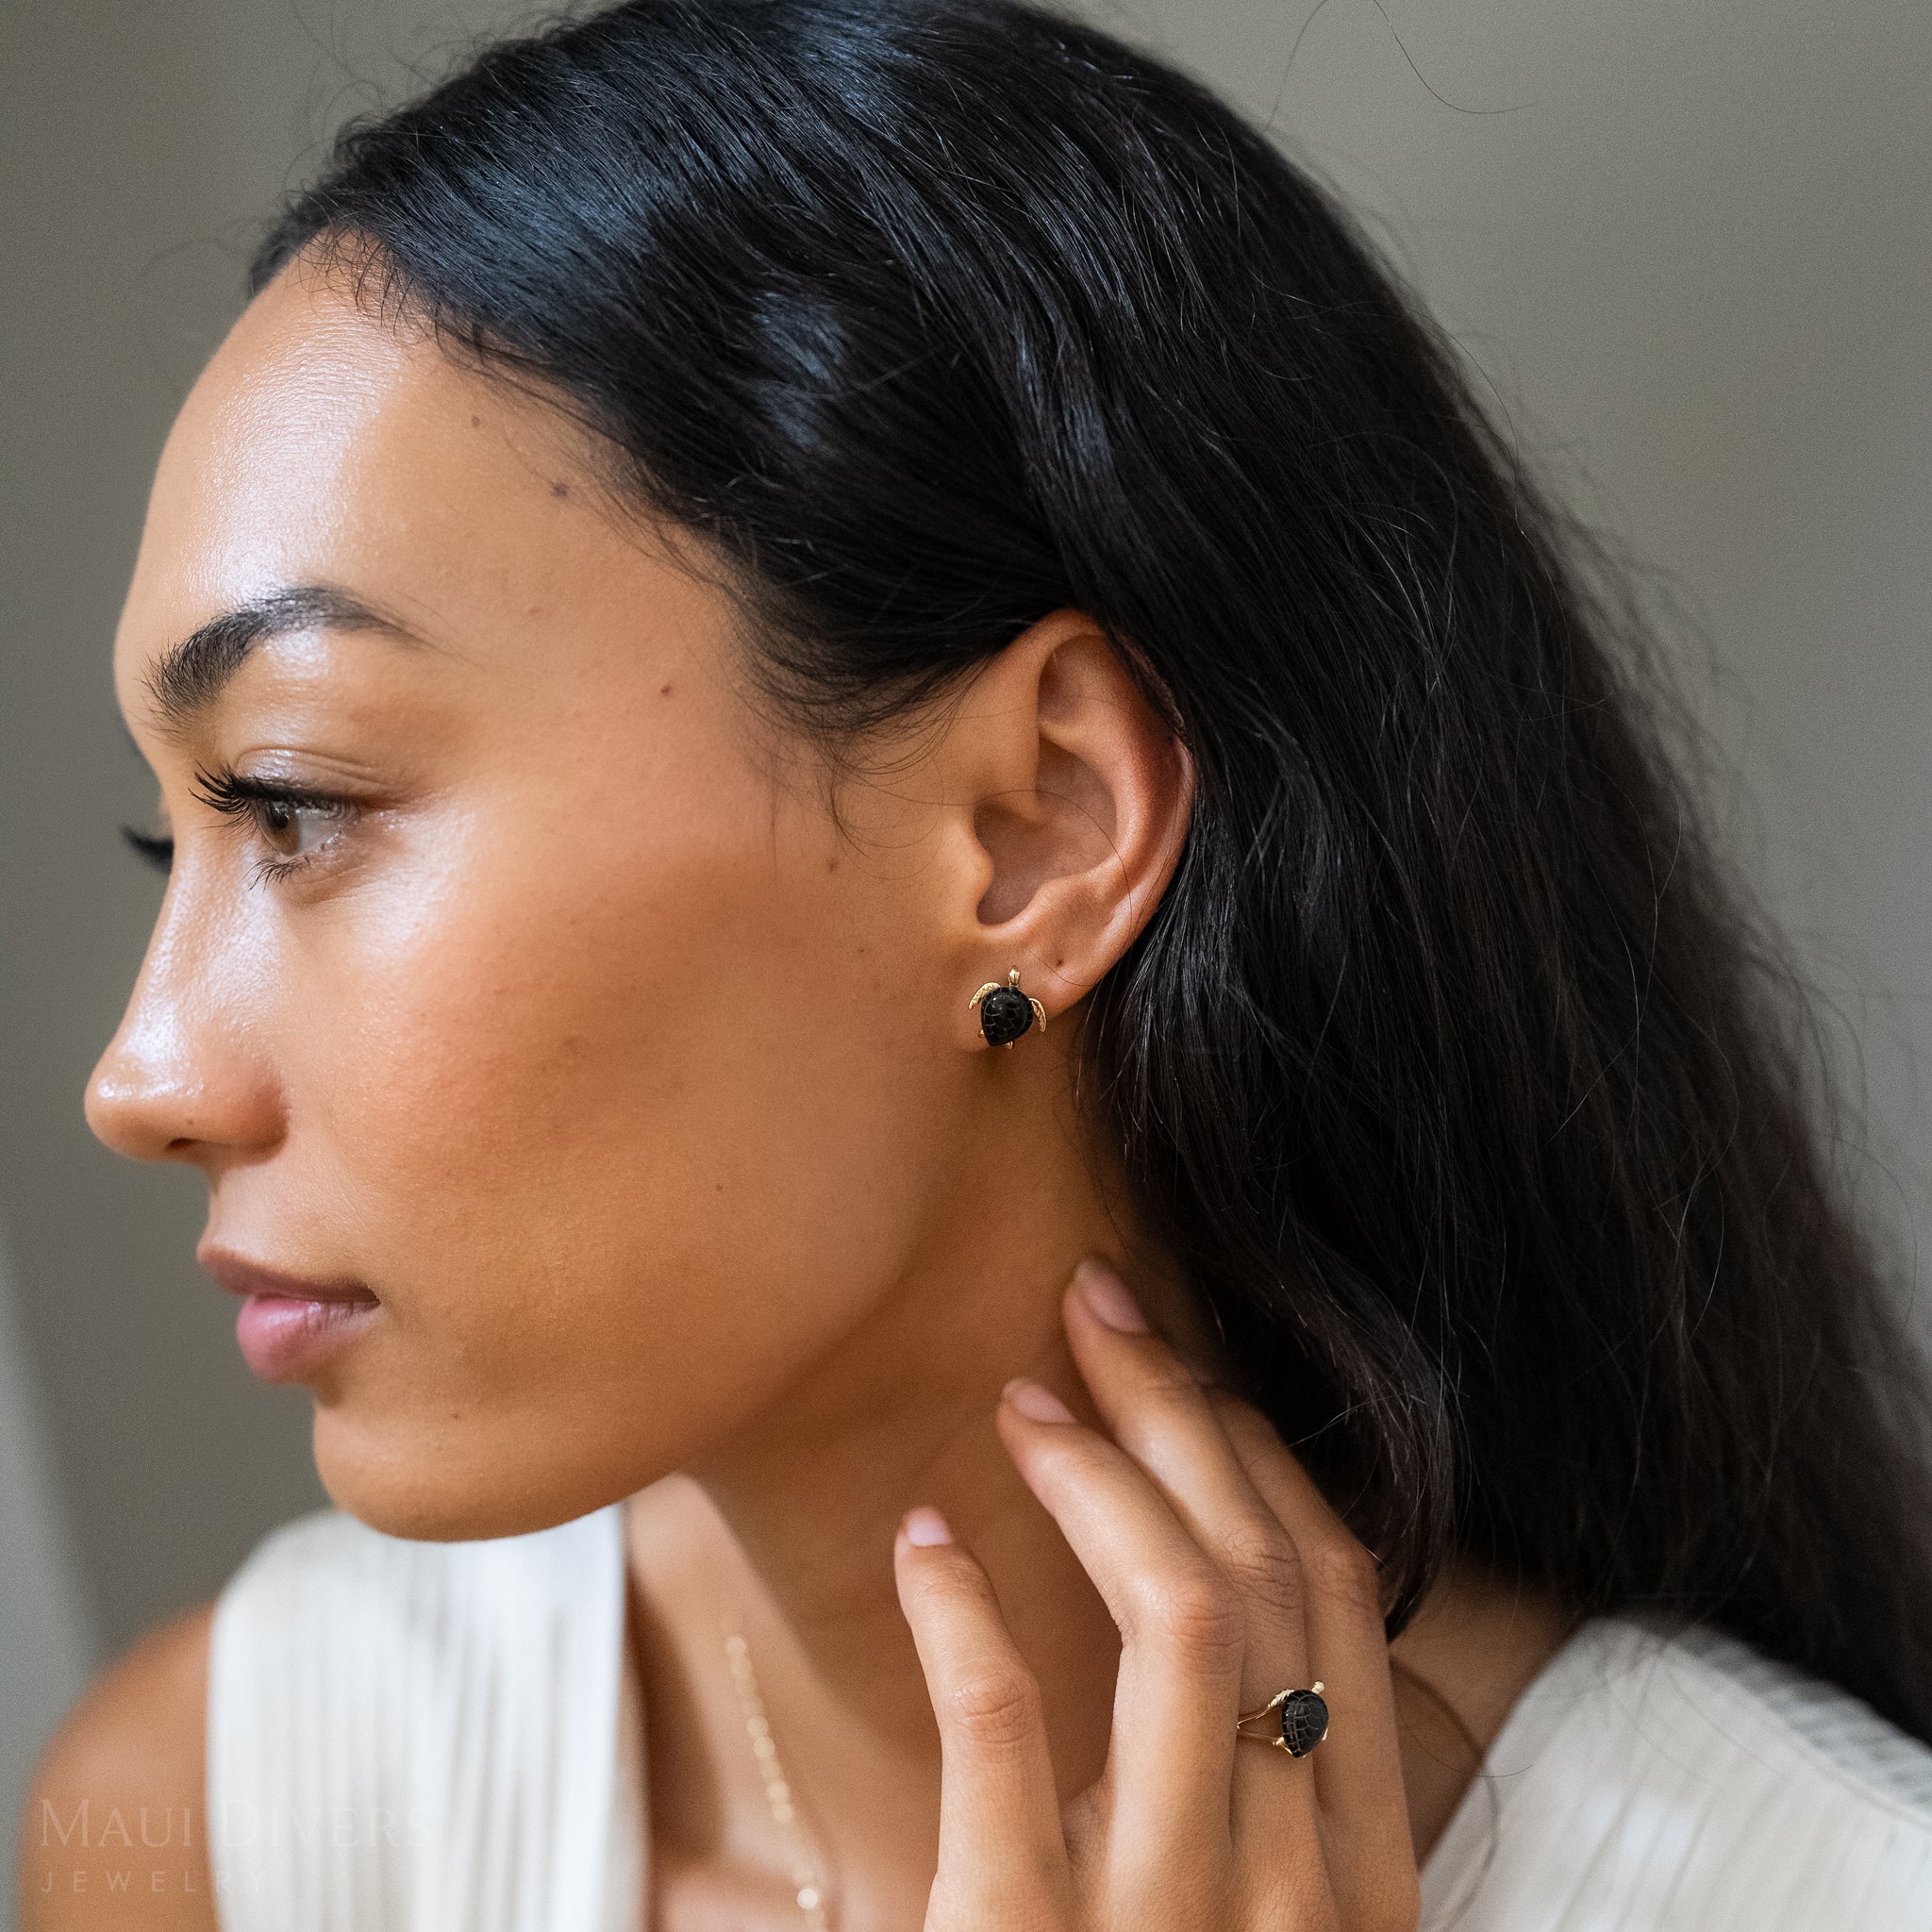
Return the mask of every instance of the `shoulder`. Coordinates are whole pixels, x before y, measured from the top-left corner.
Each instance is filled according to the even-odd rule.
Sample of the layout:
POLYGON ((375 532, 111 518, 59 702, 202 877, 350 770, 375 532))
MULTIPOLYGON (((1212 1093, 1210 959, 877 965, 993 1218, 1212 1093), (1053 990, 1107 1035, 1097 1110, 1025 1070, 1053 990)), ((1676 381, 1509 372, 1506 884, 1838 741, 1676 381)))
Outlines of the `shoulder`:
POLYGON ((1618 1618, 1588 1624, 1524 1694, 1426 1874, 1430 1924, 1460 1923, 1486 1932, 1557 1931, 1614 1922, 1635 1932, 1684 1932, 1753 1920, 1790 1932, 1845 1932, 1871 1924, 1932 1924, 1932 1753, 1845 1692, 1767 1659, 1739 1641, 1705 1630, 1667 1636, 1618 1618))
POLYGON ((205 1715, 212 1607, 202 1607, 152 1632, 97 1682, 57 1732, 37 1769, 21 1824, 20 1879, 23 1932, 128 1924, 132 1912, 143 1926, 206 1931, 214 1925, 205 1840, 205 1715))
POLYGON ((1700 1628, 1658 1641, 1634 1631, 1623 1640, 1633 1668, 1641 1670, 1649 1657, 1659 1680, 1653 1689, 1665 1699, 1681 1698, 1716 1737, 1737 1774, 1760 1786, 1774 1784, 1805 1793, 1814 1804, 1835 1807, 1845 1819, 1885 1819, 1903 1843, 1920 1843, 1932 1853, 1932 1749, 1887 1722, 1851 1693, 1765 1657, 1737 1639, 1700 1628))

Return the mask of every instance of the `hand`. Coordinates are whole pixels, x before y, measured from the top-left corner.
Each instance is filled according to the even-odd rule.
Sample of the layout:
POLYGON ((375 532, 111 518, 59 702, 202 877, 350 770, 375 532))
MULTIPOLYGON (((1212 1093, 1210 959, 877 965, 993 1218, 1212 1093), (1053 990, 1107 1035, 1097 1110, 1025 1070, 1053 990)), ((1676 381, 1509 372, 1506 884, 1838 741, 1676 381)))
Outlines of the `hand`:
POLYGON ((1015 1383, 1000 1405, 999 1430, 1025 1482, 1056 1520, 1113 1615, 1123 1641, 1109 1754, 1100 1780, 1062 1808, 1058 1800, 1038 1686, 1008 1633, 986 1574, 930 1509, 910 1512, 895 1545, 898 1586, 938 1716, 943 1757, 940 1856, 925 1932, 1413 1932, 1419 1910, 1375 1566, 1257 1411, 1198 1383, 1147 1326, 1120 1281, 1090 1262, 1075 1274, 1064 1313, 1074 1357, 1111 1438, 1082 1425, 1038 1384, 1015 1383), (1236 1739, 1235 1717, 1319 1676, 1333 1716, 1330 1739, 1302 1758, 1236 1739))

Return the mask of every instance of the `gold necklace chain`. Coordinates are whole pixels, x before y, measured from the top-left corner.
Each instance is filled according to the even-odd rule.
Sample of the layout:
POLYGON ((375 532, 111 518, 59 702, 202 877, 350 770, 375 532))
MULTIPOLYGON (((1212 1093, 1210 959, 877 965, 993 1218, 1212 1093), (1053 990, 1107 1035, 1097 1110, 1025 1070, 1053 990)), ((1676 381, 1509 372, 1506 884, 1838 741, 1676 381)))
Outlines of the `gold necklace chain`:
POLYGON ((783 1769, 745 1638, 727 1619, 722 1632, 725 1656, 743 1715, 746 1731, 760 1774, 772 1821, 791 1843, 791 1855, 790 1872, 795 1901, 807 1924, 819 1932, 830 1932, 826 1903, 828 1890, 824 1862, 815 1852, 783 1769))

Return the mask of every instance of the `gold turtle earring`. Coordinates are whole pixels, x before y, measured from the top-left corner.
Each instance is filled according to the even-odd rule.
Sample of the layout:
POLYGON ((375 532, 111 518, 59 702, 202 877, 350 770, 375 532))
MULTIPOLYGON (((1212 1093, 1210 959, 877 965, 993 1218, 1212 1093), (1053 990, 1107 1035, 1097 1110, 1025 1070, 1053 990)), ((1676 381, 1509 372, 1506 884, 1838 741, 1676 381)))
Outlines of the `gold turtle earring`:
POLYGON ((1010 1047, 1037 1023, 1043 1035, 1048 1020, 1041 1003, 1020 991, 1020 971, 1016 968, 1009 971, 1008 983, 989 982, 981 986, 969 999, 969 1008, 978 1009, 982 1033, 990 1045, 1010 1047))

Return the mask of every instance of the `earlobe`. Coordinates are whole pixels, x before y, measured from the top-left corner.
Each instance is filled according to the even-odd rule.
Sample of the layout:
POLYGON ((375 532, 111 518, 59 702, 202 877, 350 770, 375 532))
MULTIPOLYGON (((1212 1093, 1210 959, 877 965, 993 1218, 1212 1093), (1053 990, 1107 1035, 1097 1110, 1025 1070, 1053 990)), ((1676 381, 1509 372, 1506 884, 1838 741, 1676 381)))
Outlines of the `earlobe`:
POLYGON ((1061 610, 1037 622, 983 669, 954 717, 943 751, 954 805, 969 813, 978 898, 961 912, 957 935, 979 990, 969 1001, 988 1043, 1009 1044, 1040 1022, 1078 1003, 1134 941, 1159 902, 1177 864, 1192 801, 1192 763, 1112 644, 1084 613, 1061 610))

